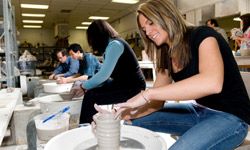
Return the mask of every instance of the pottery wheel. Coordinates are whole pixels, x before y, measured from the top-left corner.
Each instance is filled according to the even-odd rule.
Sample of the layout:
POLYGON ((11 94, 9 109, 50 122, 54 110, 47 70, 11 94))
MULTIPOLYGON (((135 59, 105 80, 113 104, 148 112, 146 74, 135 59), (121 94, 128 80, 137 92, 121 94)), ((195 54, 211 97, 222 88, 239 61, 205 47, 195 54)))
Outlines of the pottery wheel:
MULTIPOLYGON (((146 129, 138 127, 132 126, 122 125, 121 127, 121 131, 120 150, 166 150, 167 146, 165 142, 161 136, 156 133, 146 129)), ((72 150, 98 150, 97 141, 94 135, 91 130, 91 126, 86 126, 88 127, 83 127, 75 129, 70 130, 60 134, 51 139, 45 146, 45 150, 59 150, 63 149, 72 150)))

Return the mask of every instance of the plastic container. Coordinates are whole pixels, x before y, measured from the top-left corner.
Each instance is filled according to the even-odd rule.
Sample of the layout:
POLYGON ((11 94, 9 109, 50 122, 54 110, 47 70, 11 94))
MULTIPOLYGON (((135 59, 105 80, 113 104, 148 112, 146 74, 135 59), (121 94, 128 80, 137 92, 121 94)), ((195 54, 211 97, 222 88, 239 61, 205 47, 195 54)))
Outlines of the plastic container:
POLYGON ((59 84, 58 84, 54 82, 52 83, 45 83, 43 84, 44 90, 44 92, 49 93, 59 93, 70 92, 71 88, 73 85, 73 83, 59 84))
POLYGON ((46 121, 48 122, 43 123, 43 120, 52 114, 50 113, 45 113, 47 114, 42 114, 38 115, 35 117, 34 118, 37 131, 37 135, 40 140, 44 141, 48 141, 53 137, 63 132, 68 130, 69 128, 69 121, 70 115, 66 113, 64 113, 53 118, 53 119, 46 121))
POLYGON ((56 112, 56 111, 61 109, 67 106, 70 106, 69 115, 70 113, 70 129, 78 127, 79 123, 79 120, 81 111, 81 107, 83 98, 75 98, 71 100, 67 99, 64 98, 66 98, 65 94, 64 96, 62 96, 59 94, 55 94, 46 96, 40 97, 38 97, 39 102, 42 113, 51 113, 56 112))

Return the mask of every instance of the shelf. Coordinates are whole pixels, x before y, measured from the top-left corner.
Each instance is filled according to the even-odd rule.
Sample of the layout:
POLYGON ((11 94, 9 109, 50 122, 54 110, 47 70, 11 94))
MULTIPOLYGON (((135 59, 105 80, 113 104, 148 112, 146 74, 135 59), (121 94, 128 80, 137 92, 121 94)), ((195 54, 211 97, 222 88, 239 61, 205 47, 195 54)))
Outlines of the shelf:
POLYGON ((7 87, 16 87, 16 80, 14 76, 15 74, 15 70, 17 58, 17 52, 16 33, 15 22, 15 18, 12 7, 10 1, 11 0, 2 0, 0 1, 0 5, 2 12, 2 14, 0 14, 3 18, 3 22, 4 23, 0 24, 0 35, 1 35, 0 39, 0 43, 1 49, 4 49, 4 54, 2 51, 0 54, 1 57, 4 57, 4 59, 6 62, 6 75, 7 87))

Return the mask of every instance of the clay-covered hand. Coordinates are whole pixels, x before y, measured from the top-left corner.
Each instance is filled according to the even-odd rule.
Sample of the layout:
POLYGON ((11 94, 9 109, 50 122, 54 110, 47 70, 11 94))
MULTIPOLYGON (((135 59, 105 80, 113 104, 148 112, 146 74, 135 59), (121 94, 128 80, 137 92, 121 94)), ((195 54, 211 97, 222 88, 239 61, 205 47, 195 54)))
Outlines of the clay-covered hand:
POLYGON ((101 115, 99 114, 111 113, 111 112, 105 109, 103 109, 99 106, 96 104, 94 104, 94 108, 95 108, 97 112, 93 117, 93 121, 91 123, 92 130, 95 135, 96 131, 96 125, 95 120, 96 116, 101 115))
POLYGON ((127 101, 128 102, 120 103, 116 104, 115 107, 116 112, 115 116, 116 118, 120 116, 121 116, 122 113, 128 109, 136 110, 136 108, 140 107, 148 103, 149 102, 143 94, 143 92, 142 92, 138 94, 127 101))
POLYGON ((49 77, 50 80, 53 80, 55 75, 53 74, 52 73, 49 77))
POLYGON ((59 84, 63 84, 67 83, 67 78, 61 77, 60 76, 57 80, 58 85, 59 84))
POLYGON ((72 96, 75 97, 80 97, 84 95, 85 93, 85 91, 82 87, 82 82, 81 81, 78 81, 74 82, 74 83, 70 91, 70 94, 74 95, 72 96))
POLYGON ((59 77, 60 79, 60 75, 55 75, 54 78, 56 81, 59 77))

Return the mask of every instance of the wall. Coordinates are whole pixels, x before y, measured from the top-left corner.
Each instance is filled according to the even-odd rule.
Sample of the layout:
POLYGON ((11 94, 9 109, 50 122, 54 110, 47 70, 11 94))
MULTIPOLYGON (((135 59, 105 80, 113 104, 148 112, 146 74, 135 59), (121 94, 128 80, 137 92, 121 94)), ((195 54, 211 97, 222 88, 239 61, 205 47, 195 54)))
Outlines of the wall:
MULTIPOLYGON (((20 32, 19 36, 17 38, 20 43, 24 43, 24 41, 26 41, 34 46, 38 45, 36 44, 39 43, 41 47, 43 42, 45 45, 46 46, 55 46, 56 39, 54 39, 54 29, 19 29, 18 31, 20 32)), ((88 46, 85 33, 86 33, 86 30, 69 30, 69 35, 70 35, 69 39, 69 43, 79 43, 82 47, 83 49, 88 51, 90 50, 88 46)))
POLYGON ((236 0, 224 0, 226 1, 216 3, 215 6, 215 17, 220 17, 227 16, 239 13, 240 11, 238 5, 239 2, 236 0))
POLYGON ((123 17, 123 18, 116 21, 110 24, 118 31, 118 33, 124 38, 126 38, 127 35, 133 33, 137 31, 136 17, 136 13, 134 12, 135 13, 131 13, 126 16, 123 17))
POLYGON ((69 44, 76 43, 80 44, 83 49, 83 50, 88 51, 90 51, 91 50, 88 45, 86 37, 86 30, 69 30, 69 36, 70 34, 69 40, 69 44))
POLYGON ((18 29, 18 30, 20 33, 18 37, 16 38, 21 42, 19 43, 24 43, 24 41, 26 41, 34 46, 38 45, 36 44, 39 43, 40 43, 41 46, 43 42, 47 46, 51 46, 55 45, 56 40, 54 38, 54 30, 52 29, 18 29))
POLYGON ((215 4, 215 3, 223 1, 224 0, 211 0, 207 1, 201 0, 177 0, 176 5, 177 3, 177 7, 181 10, 181 12, 185 13, 189 11, 196 10, 194 9, 199 9, 206 6, 215 4))

